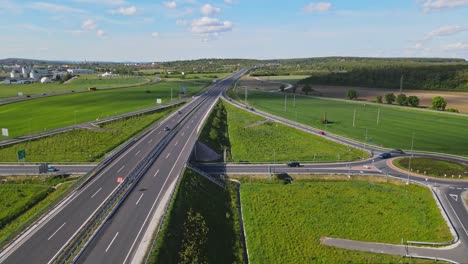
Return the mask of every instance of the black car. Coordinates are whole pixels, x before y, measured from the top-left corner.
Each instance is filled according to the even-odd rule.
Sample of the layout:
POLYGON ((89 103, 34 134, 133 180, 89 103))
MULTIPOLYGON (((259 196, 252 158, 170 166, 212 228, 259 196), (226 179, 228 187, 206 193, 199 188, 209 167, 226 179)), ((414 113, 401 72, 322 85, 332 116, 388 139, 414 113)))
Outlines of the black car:
POLYGON ((291 167, 300 167, 301 166, 299 162, 290 162, 286 164, 288 165, 286 166, 291 167))
POLYGON ((382 159, 386 159, 391 157, 392 156, 391 153, 387 152, 380 154, 378 157, 382 159))
POLYGON ((164 129, 165 131, 169 131, 170 129, 167 125, 164 129))
POLYGON ((178 114, 182 114, 182 111, 178 111, 178 114))

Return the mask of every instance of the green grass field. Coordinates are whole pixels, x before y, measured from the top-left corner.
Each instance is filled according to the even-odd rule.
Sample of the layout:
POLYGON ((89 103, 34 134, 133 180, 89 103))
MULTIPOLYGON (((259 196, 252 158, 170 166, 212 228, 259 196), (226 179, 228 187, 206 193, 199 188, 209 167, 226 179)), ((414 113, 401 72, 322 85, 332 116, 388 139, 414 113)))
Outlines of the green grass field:
POLYGON ((126 77, 104 78, 100 79, 96 76, 92 75, 83 75, 83 76, 75 79, 67 83, 62 84, 58 83, 51 83, 43 84, 39 83, 15 85, 8 85, 0 84, 0 98, 14 97, 17 96, 18 92, 23 92, 24 95, 30 95, 46 93, 48 94, 56 92, 69 91, 75 91, 86 90, 90 87, 105 88, 117 87, 140 84, 144 83, 150 80, 150 79, 139 77, 126 77))
MULTIPOLYGON (((389 148, 411 149, 412 136, 414 132, 414 150, 437 152, 468 156, 468 117, 439 113, 432 111, 423 111, 400 107, 388 107, 380 105, 347 101, 321 99, 309 97, 297 96, 295 106, 292 94, 288 93, 285 112, 285 95, 258 91, 249 91, 248 98, 248 104, 260 110, 339 135, 360 141, 389 148), (331 122, 327 125, 323 124, 320 119, 325 116, 331 122), (353 128, 353 121, 354 111, 356 111, 355 125, 353 128), (380 116, 379 125, 377 121, 380 110, 380 116)), ((245 91, 237 90, 238 94, 230 89, 230 94, 235 100, 243 101, 245 91)))
MULTIPOLYGON (((443 178, 452 178, 452 174, 458 180, 460 175, 462 179, 468 179, 468 165, 458 163, 445 160, 415 157, 411 159, 411 168, 412 172, 418 173, 422 175, 426 175, 434 177, 443 178)), ((410 158, 398 158, 393 161, 393 164, 399 168, 408 171, 410 158)))
POLYGON ((27 155, 26 162, 92 162, 101 160, 105 154, 111 151, 118 146, 143 129, 171 113, 176 107, 169 107, 153 113, 136 116, 105 123, 100 126, 103 130, 98 130, 78 129, 42 138, 36 140, 28 141, 4 147, 0 147, 0 161, 5 162, 17 162, 17 151, 25 149, 27 155))
POLYGON ((182 87, 188 88, 184 96, 189 96, 202 90, 205 86, 204 84, 183 83, 175 82, 162 82, 162 83, 145 86, 110 90, 105 90, 87 93, 73 94, 37 99, 10 104, 0 106, 0 120, 2 120, 1 127, 9 129, 11 139, 12 138, 28 134, 62 127, 79 123, 116 115, 151 107, 156 105, 156 99, 161 98, 163 103, 169 102, 171 97, 171 87, 173 90, 173 98, 177 100, 177 91, 182 87))
POLYGON ((190 170, 186 170, 171 206, 170 210, 151 254, 149 263, 243 263, 243 249, 240 236, 240 226, 236 202, 236 191, 232 189, 223 189, 219 187, 190 170))
POLYGON ((369 156, 365 152, 336 143, 325 139, 318 135, 314 135, 275 122, 259 123, 265 120, 264 118, 225 103, 227 111, 229 136, 230 138, 232 161, 240 162, 244 161, 253 162, 283 162, 292 161, 323 162, 355 160, 369 156))
POLYGON ((229 135, 228 131, 227 120, 227 111, 224 105, 223 100, 219 100, 207 119, 199 138, 202 142, 206 144, 213 150, 219 154, 223 154, 225 148, 227 155, 226 159, 231 161, 230 150, 229 135))
POLYGON ((39 177, 30 178, 32 177, 9 177, 7 183, 0 184, 0 241, 2 241, 17 229, 27 222, 31 218, 68 189, 74 181, 73 179, 58 177, 50 177, 46 179, 42 179, 39 177), (63 183, 55 189, 53 187, 60 183, 63 183))
POLYGON ((421 261, 401 257, 346 250, 320 245, 320 237, 328 237, 399 244, 401 240, 434 241, 448 241, 452 239, 449 229, 438 209, 429 190, 421 186, 360 181, 332 180, 295 180, 291 185, 285 185, 281 182, 266 180, 244 180, 240 190, 250 263, 412 263, 421 261))

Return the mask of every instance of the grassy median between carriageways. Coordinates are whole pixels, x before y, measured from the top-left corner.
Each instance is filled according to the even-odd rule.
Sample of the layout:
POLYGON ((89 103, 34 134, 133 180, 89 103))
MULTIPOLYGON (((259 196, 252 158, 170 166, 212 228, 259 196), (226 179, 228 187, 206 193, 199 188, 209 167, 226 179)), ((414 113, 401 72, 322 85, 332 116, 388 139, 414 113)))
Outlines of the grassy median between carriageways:
MULTIPOLYGON (((441 178, 468 179, 468 165, 450 161, 438 159, 417 157, 413 157, 411 160, 411 171, 418 174, 441 178)), ((410 163, 410 158, 406 157, 404 158, 399 158, 394 160, 393 164, 399 168, 408 171, 410 163)))
POLYGON ((26 162, 92 162, 101 160, 106 154, 145 128, 168 115, 178 107, 173 106, 148 114, 139 115, 105 123, 93 129, 77 129, 62 133, 30 141, 26 141, 12 145, 0 147, 0 160, 3 162, 13 162, 17 161, 17 154, 19 150, 26 150, 26 162))
POLYGON ((292 184, 285 184, 283 180, 253 180, 248 176, 242 176, 241 195, 242 206, 250 263, 412 263, 421 261, 394 256, 346 250, 322 245, 319 240, 323 237, 328 237, 397 244, 407 240, 426 241, 448 241, 452 239, 451 233, 438 208, 430 191, 424 187, 395 181, 385 182, 385 178, 377 177, 362 177, 351 180, 343 176, 333 176, 331 180, 324 180, 329 177, 322 175, 323 179, 295 179, 292 184))
POLYGON ((24 177, 18 176, 12 177, 2 177, 3 182, 0 186, 0 241, 2 241, 28 221, 32 217, 42 210, 56 198, 62 194, 75 182, 75 178, 71 177, 57 176, 52 176, 48 177, 44 176, 39 177, 27 176, 24 177))
MULTIPOLYGON (((340 100, 333 100, 300 96, 295 96, 295 104, 293 94, 287 94, 285 112, 285 94, 281 94, 252 90, 248 91, 248 104, 257 109, 307 125, 328 131, 339 135, 370 144, 390 148, 411 149, 412 137, 414 132, 414 150, 437 152, 468 156, 468 116, 464 116, 412 109, 408 107, 389 107, 382 105, 340 100), (322 123, 324 119, 329 120, 328 124, 322 123)), ((243 102, 244 98, 243 88, 228 92, 233 99, 243 102)))
POLYGON ((162 103, 170 103, 172 87, 172 96, 174 100, 178 100, 178 92, 181 87, 185 87, 188 90, 184 93, 183 97, 191 96, 206 87, 206 84, 201 84, 174 82, 162 82, 157 84, 127 88, 107 90, 99 90, 95 92, 72 94, 36 99, 9 104, 0 106, 0 120, 2 120, 2 128, 9 128, 10 138, 67 126, 71 125, 126 113, 156 106, 156 99, 162 99, 162 103))
POLYGON ((317 162, 331 162, 355 160, 369 157, 369 154, 363 151, 328 140, 321 136, 312 134, 269 120, 226 103, 224 104, 227 110, 228 129, 231 148, 232 160, 236 162, 283 162, 292 161, 317 162))
POLYGON ((150 263, 243 263, 243 249, 241 241, 239 217, 236 202, 236 191, 232 189, 224 189, 212 183, 203 177, 188 169, 184 174, 170 208, 167 216, 150 257, 150 263))
POLYGON ((227 116, 227 111, 222 100, 219 100, 215 106, 210 114, 200 135, 200 139, 203 143, 207 144, 210 148, 219 154, 223 154, 224 150, 226 149, 227 156, 226 159, 231 161, 229 135, 228 131, 227 116))

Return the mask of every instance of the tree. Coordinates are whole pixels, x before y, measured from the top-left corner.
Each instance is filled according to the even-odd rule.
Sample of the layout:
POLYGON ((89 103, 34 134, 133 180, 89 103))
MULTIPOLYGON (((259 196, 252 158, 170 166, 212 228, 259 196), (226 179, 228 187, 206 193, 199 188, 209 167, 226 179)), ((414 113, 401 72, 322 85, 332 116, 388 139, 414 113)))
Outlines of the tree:
POLYGON ((436 96, 436 97, 432 99, 432 109, 438 110, 440 111, 444 111, 447 105, 447 104, 446 100, 442 97, 440 96, 436 96))
POLYGON ((281 92, 284 92, 284 90, 286 87, 286 85, 282 84, 280 87, 281 92))
POLYGON ((309 84, 307 84, 302 88, 304 89, 302 89, 305 94, 308 95, 309 92, 313 91, 313 90, 309 84))
POLYGON ((357 91, 356 91, 352 89, 350 90, 348 90, 347 95, 348 99, 352 100, 356 100, 358 98, 358 94, 357 91))
POLYGON ((408 99, 406 95, 404 94, 399 94, 396 99, 396 100, 398 104, 398 105, 403 106, 407 106, 408 104, 408 99))
POLYGON ((179 259, 178 263, 208 263, 207 256, 207 237, 209 229, 207 225, 203 216, 199 213, 195 213, 192 208, 190 208, 183 226, 183 230, 184 237, 182 243, 181 249, 179 253, 179 259))
POLYGON ((382 96, 376 96, 376 102, 381 104, 384 102, 382 100, 382 96))
POLYGON ((413 107, 418 107, 419 105, 420 100, 419 99, 417 96, 409 96, 407 99, 409 105, 413 107))
POLYGON ((385 94, 385 100, 387 104, 393 104, 395 102, 396 98, 394 94, 392 93, 388 93, 390 94, 385 94))

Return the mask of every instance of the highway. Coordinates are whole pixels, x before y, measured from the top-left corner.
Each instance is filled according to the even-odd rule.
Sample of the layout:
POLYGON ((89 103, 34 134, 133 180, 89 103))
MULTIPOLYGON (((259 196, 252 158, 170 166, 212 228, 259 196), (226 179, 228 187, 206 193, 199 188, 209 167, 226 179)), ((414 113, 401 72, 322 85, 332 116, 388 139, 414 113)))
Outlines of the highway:
MULTIPOLYGON (((208 112, 208 105, 214 102, 219 94, 219 89, 228 87, 241 73, 237 73, 232 77, 213 86, 210 90, 186 105, 181 109, 182 114, 175 113, 160 123, 155 125, 150 132, 141 138, 95 176, 88 184, 72 193, 49 214, 29 229, 0 253, 0 263, 50 263, 80 229, 85 222, 119 185, 117 181, 119 177, 125 178, 138 165, 140 160, 152 151, 168 133, 163 127, 167 126, 173 128, 195 109, 199 107, 195 114, 196 118, 187 118, 183 124, 184 128, 180 130, 179 146, 185 146, 184 136, 192 138, 198 122, 202 118, 202 114, 208 112)), ((172 167, 175 163, 175 159, 181 152, 175 152, 169 153, 165 152, 158 159, 157 164, 161 166, 157 182, 174 179, 176 174, 172 167)), ((191 151, 191 147, 185 147, 183 157, 188 156, 191 151)), ((149 189, 145 195, 150 198, 150 193, 157 193, 157 190, 149 189)), ((143 208, 148 202, 142 199, 139 208, 143 208)), ((170 142, 169 146, 177 147, 174 140, 170 142)), ((178 170, 183 168, 183 163, 177 163, 178 170)), ((142 181, 143 184, 147 183, 146 174, 142 181)), ((125 213, 125 203, 121 208, 125 213)), ((127 215, 130 220, 135 215, 127 215)), ((159 188, 165 188, 164 184, 159 188)), ((133 196, 129 196, 129 202, 133 196)), ((176 159, 183 161, 180 157, 176 159)), ((171 151, 171 147, 166 150, 171 151)))

